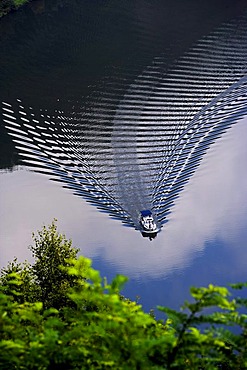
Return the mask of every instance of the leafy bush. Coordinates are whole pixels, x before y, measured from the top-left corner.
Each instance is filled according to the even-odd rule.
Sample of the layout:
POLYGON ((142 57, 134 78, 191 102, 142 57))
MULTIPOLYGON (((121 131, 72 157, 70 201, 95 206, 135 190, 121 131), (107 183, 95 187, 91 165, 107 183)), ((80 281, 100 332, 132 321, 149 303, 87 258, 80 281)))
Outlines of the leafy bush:
MULTIPOLYGON (((76 258, 76 251, 65 237, 58 234, 54 221, 48 228, 43 228, 34 239, 34 246, 30 248, 35 260, 33 265, 26 263, 22 265, 15 261, 2 271, 0 282, 0 369, 9 369, 145 369, 247 369, 247 321, 246 308, 247 300, 242 298, 231 298, 228 288, 210 285, 206 288, 192 288, 191 293, 193 298, 193 302, 185 302, 180 312, 164 307, 158 307, 165 315, 165 321, 157 320, 151 314, 145 313, 140 305, 122 297, 119 292, 128 279, 120 274, 110 283, 92 268, 90 260, 83 257, 76 258)), ((247 284, 236 284, 232 289, 245 289, 247 284)))
POLYGON ((76 284, 76 277, 68 274, 65 268, 70 266, 69 260, 75 259, 79 249, 73 248, 70 240, 68 241, 64 235, 58 233, 55 220, 47 227, 43 227, 41 231, 38 231, 37 235, 33 234, 34 245, 29 247, 35 260, 33 265, 27 262, 22 264, 15 259, 7 267, 2 269, 1 273, 2 275, 1 280, 6 292, 9 288, 7 282, 10 277, 11 280, 13 272, 17 274, 21 283, 21 287, 15 289, 21 292, 16 299, 20 304, 26 301, 32 302, 41 301, 45 309, 52 307, 58 309, 69 303, 67 295, 68 289, 76 284))
POLYGON ((28 0, 0 0, 0 16, 1 18, 4 14, 5 15, 11 11, 17 9, 21 6, 30 1, 28 0))
POLYGON ((14 0, 14 3, 16 7, 17 8, 28 2, 30 0, 14 0))
POLYGON ((0 17, 6 14, 10 11, 15 8, 15 5, 13 0, 1 0, 0 5, 0 17))

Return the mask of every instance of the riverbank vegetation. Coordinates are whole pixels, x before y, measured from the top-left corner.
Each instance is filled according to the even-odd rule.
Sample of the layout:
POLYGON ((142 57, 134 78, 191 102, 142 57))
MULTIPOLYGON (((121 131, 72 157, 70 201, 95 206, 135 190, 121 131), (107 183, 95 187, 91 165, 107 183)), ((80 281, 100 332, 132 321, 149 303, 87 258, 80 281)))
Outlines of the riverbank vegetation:
POLYGON ((11 11, 18 9, 21 6, 30 1, 28 0, 1 0, 0 3, 0 17, 4 16, 5 15, 11 11))
MULTIPOLYGON (((72 243, 57 231, 56 222, 48 227, 44 227, 33 239, 34 244, 30 248, 34 258, 33 265, 26 262, 21 264, 16 259, 1 271, 0 286, 0 369, 16 369, 148 369, 247 369, 247 317, 246 313, 247 299, 237 297, 239 293, 231 296, 228 288, 210 285, 206 288, 191 288, 192 300, 184 304, 179 312, 165 307, 158 307, 164 314, 164 320, 157 320, 152 313, 145 313, 139 304, 121 296, 121 289, 128 279, 119 274, 109 283, 106 278, 102 278, 97 270, 93 269, 89 259, 77 256, 78 250, 72 247, 72 243)), ((237 284, 231 287, 232 292, 246 289, 247 284, 237 284)))

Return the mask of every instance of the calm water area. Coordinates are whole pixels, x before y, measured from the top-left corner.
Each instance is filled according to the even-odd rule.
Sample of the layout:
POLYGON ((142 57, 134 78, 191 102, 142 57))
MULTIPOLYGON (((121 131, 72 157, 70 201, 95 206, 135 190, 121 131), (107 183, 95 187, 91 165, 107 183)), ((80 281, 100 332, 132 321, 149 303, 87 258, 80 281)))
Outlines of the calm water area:
POLYGON ((246 281, 247 251, 247 129, 245 80, 247 63, 247 4, 245 0, 154 0, 96 1, 86 0, 35 0, 15 13, 10 14, 0 20, 0 99, 4 108, 0 117, 0 267, 17 256, 20 261, 31 258, 27 246, 32 243, 31 234, 56 218, 59 230, 73 240, 73 245, 79 247, 82 254, 93 259, 93 266, 110 279, 119 272, 130 277, 123 293, 133 300, 137 295, 146 311, 160 304, 178 308, 189 296, 189 287, 246 281), (176 177, 177 181, 186 176, 188 180, 181 189, 165 188, 166 171, 179 168, 173 165, 174 154, 165 166, 170 150, 185 161, 183 154, 193 139, 194 134, 196 146, 205 148, 197 167, 190 171, 187 167, 176 177), (135 229, 138 211, 153 205, 162 231, 151 242, 135 229), (84 195, 90 190, 90 181, 94 181, 93 193, 103 207, 104 213, 87 202, 84 195), (63 144, 58 148, 42 134, 53 126, 60 134, 54 142, 63 144), (180 153, 178 137, 185 134, 189 136, 180 153), (212 120, 219 133, 207 137, 212 120), (166 191, 174 197, 172 207, 162 194, 166 191), (82 194, 80 174, 87 179, 86 190, 82 194), (112 204, 100 196, 102 189, 106 189, 112 204), (42 142, 37 151, 33 145, 35 137, 42 142), (29 153, 23 163, 20 151, 29 153), (109 217, 113 208, 117 215, 116 220, 109 217), (201 128, 196 136, 196 121, 200 122, 201 128), (49 150, 45 161, 42 156, 42 150, 49 150), (130 227, 125 227, 120 220, 125 218, 130 227), (20 116, 27 125, 22 129, 20 116), (29 128, 31 116, 34 129, 29 128), (149 188, 155 189, 150 196, 149 188), (66 169, 69 161, 70 171, 66 169))

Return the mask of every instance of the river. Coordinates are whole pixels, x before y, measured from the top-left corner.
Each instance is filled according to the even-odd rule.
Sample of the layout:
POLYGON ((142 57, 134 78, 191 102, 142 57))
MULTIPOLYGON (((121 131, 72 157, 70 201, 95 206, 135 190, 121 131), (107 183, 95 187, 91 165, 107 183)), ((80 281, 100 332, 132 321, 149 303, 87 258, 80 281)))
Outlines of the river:
POLYGON ((247 172, 245 164, 247 159, 246 76, 247 54, 246 45, 247 31, 247 1, 216 0, 212 1, 95 1, 37 0, 0 20, 0 91, 2 106, 0 126, 0 259, 2 267, 15 256, 20 260, 31 259, 27 247, 31 242, 31 233, 57 218, 59 230, 71 238, 82 254, 93 259, 93 265, 110 279, 118 272, 130 278, 123 293, 133 299, 138 296, 146 311, 159 304, 177 308, 188 296, 190 285, 224 284, 246 280, 247 172), (155 240, 143 238, 139 230, 139 211, 149 208, 153 211, 160 230, 155 240))

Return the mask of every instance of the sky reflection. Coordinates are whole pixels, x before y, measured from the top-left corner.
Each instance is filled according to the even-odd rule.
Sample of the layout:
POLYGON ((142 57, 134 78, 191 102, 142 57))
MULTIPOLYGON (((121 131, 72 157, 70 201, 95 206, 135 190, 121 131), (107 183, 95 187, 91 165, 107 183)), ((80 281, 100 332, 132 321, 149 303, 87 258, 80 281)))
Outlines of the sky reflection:
POLYGON ((100 213, 93 207, 87 204, 84 200, 72 195, 70 191, 62 189, 60 185, 52 182, 45 176, 22 169, 11 173, 0 173, 0 262, 3 266, 16 255, 19 260, 30 259, 30 254, 26 247, 31 243, 31 233, 40 228, 44 224, 50 223, 55 216, 58 220, 59 228, 68 238, 72 238, 74 245, 80 247, 83 254, 92 258, 101 257, 107 264, 114 265, 115 270, 135 278, 150 278, 154 279, 167 276, 172 273, 184 269, 190 265, 195 257, 201 255, 207 245, 211 244, 223 243, 224 248, 217 252, 217 259, 225 252, 224 247, 235 253, 229 252, 232 257, 227 268, 246 269, 247 255, 245 244, 247 217, 247 173, 244 165, 247 159, 246 130, 247 119, 243 119, 230 129, 213 145, 205 156, 199 168, 188 184, 173 208, 170 219, 156 239, 151 242, 142 238, 140 234, 133 229, 123 227, 120 222, 109 219, 107 215, 100 213))

